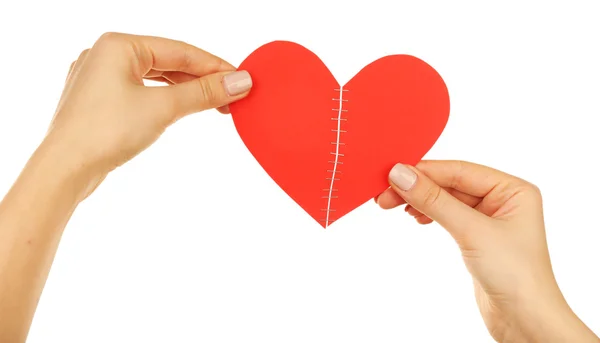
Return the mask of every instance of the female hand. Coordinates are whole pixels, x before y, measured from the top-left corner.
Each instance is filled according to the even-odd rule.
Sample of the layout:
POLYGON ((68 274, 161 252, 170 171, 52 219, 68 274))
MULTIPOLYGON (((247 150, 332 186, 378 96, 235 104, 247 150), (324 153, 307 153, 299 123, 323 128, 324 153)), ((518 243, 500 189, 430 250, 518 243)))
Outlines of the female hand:
POLYGON ((64 91, 47 134, 22 171, 19 177, 0 204, 0 314, 0 342, 25 342, 34 312, 66 224, 80 202, 91 193, 109 172, 132 158, 154 142, 169 125, 186 115, 211 108, 219 108, 221 112, 227 112, 227 105, 247 95, 252 83, 248 72, 236 71, 233 66, 219 58, 188 44, 163 38, 110 33, 102 36, 90 50, 83 51, 70 70, 64 91), (163 81, 170 84, 164 87, 144 87, 143 79, 163 81))
POLYGON ((389 178, 391 188, 382 193, 376 200, 382 208, 389 209, 408 203, 405 210, 421 224, 427 224, 435 221, 445 228, 457 242, 466 265, 473 278, 477 303, 490 334, 499 342, 599 342, 598 338, 573 313, 561 293, 553 275, 546 240, 540 191, 533 185, 518 178, 484 166, 458 161, 422 161, 415 167, 398 164, 390 171, 389 178))
POLYGON ((61 162, 79 176, 83 173, 84 182, 88 182, 84 197, 112 170, 129 160, 153 143, 169 125, 186 115, 212 108, 217 108, 224 113, 228 111, 227 104, 246 96, 252 84, 249 74, 244 71, 235 71, 234 67, 220 58, 186 43, 163 38, 112 33, 106 33, 90 49, 83 51, 71 67, 64 90, 43 146, 60 156, 61 162), (163 81, 170 85, 166 87, 144 87, 143 79, 163 81))

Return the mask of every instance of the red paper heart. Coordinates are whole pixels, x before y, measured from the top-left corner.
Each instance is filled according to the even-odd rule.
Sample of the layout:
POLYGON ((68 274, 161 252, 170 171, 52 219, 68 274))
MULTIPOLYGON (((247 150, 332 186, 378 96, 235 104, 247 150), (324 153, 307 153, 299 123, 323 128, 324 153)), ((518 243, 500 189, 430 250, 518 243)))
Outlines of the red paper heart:
POLYGON ((275 41, 262 46, 247 57, 238 69, 250 72, 254 86, 247 97, 230 105, 230 109, 235 126, 243 142, 271 178, 300 206, 324 228, 388 188, 388 172, 398 162, 414 165, 427 153, 441 135, 449 116, 449 95, 444 81, 432 67, 418 58, 408 55, 392 55, 381 58, 366 66, 342 88, 328 69, 314 53, 295 43, 283 41, 275 41))

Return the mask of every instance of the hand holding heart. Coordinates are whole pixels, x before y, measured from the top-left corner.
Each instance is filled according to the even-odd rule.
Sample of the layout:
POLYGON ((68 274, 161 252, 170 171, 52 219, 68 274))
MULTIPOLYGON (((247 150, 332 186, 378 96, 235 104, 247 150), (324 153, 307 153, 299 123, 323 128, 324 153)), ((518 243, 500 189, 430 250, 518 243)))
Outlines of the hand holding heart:
POLYGON ((233 66, 220 58, 189 44, 162 38, 114 33, 103 34, 91 49, 85 50, 71 66, 63 92, 43 145, 44 152, 55 156, 63 167, 83 184, 77 198, 85 198, 105 177, 108 173, 140 153, 155 141, 167 127, 186 115, 217 107, 222 112, 228 112, 227 104, 246 96, 252 84, 250 76, 244 71, 237 72, 233 66), (160 81, 170 84, 165 87, 145 87, 144 80, 160 81))
POLYGON ((423 225, 435 221, 445 228, 457 242, 468 270, 472 275, 477 303, 489 331, 497 342, 598 342, 597 338, 572 311, 561 293, 553 274, 545 234, 541 193, 535 186, 521 179, 487 167, 462 161, 421 161, 415 167, 398 164, 389 173, 390 187, 375 199, 382 209, 390 209, 407 203, 405 210, 423 225))
POLYGON ((406 211, 424 225, 434 220, 448 230, 460 247, 466 264, 473 277, 478 303, 489 330, 497 341, 597 342, 596 338, 570 310, 554 279, 546 245, 540 193, 534 186, 520 179, 489 168, 464 162, 419 161, 435 141, 445 126, 449 108, 447 89, 438 74, 420 59, 401 55, 383 58, 366 67, 344 86, 340 86, 316 56, 297 45, 269 45, 249 57, 244 64, 251 72, 239 71, 222 59, 187 44, 155 37, 110 34, 104 36, 89 50, 84 51, 71 68, 64 91, 48 133, 38 151, 78 184, 75 196, 80 202, 114 169, 132 158, 153 143, 167 127, 185 115, 215 107, 226 113, 230 104, 237 130, 249 149, 273 179, 315 220, 326 226, 374 196, 381 207, 388 209, 407 203, 406 211), (168 87, 144 87, 144 78, 168 83, 168 87), (279 61, 282 57, 296 62, 293 69, 279 61), (287 85, 283 80, 291 79, 297 82, 287 85))

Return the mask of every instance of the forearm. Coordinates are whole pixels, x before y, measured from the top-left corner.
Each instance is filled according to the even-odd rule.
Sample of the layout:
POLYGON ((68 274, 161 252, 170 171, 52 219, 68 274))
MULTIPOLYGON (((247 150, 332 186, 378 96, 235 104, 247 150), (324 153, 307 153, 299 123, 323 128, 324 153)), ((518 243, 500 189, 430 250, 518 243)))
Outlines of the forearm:
POLYGON ((557 286, 547 293, 542 291, 538 292, 538 297, 533 297, 528 301, 524 303, 518 314, 515 315, 520 324, 521 330, 527 342, 535 343, 539 342, 548 343, 565 343, 569 342, 588 343, 600 343, 600 339, 589 329, 571 309, 557 286))
POLYGON ((58 154, 52 154, 45 146, 39 148, 30 160, 13 186, 0 204, 0 342, 24 342, 59 243, 64 228, 77 205, 80 192, 77 179, 62 164, 58 154))
POLYGON ((578 316, 569 309, 563 309, 562 312, 548 313, 544 315, 540 315, 540 318, 545 319, 545 322, 536 321, 532 321, 529 327, 528 337, 530 337, 529 342, 560 343, 574 342, 583 343, 600 343, 600 339, 578 318, 578 316))

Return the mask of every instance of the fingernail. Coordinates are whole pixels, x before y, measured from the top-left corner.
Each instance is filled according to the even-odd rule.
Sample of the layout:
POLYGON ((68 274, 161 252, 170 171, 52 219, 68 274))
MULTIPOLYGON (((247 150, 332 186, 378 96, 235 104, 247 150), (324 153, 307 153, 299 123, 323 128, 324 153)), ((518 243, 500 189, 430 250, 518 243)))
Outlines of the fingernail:
POLYGON ((252 87, 252 79, 247 71, 238 71, 228 74, 223 77, 223 84, 225 89, 229 96, 233 96, 238 95, 247 91, 252 87))
POLYGON ((392 182, 399 188, 404 191, 410 190, 416 182, 418 176, 410 169, 402 164, 396 164, 389 173, 389 177, 392 182))

